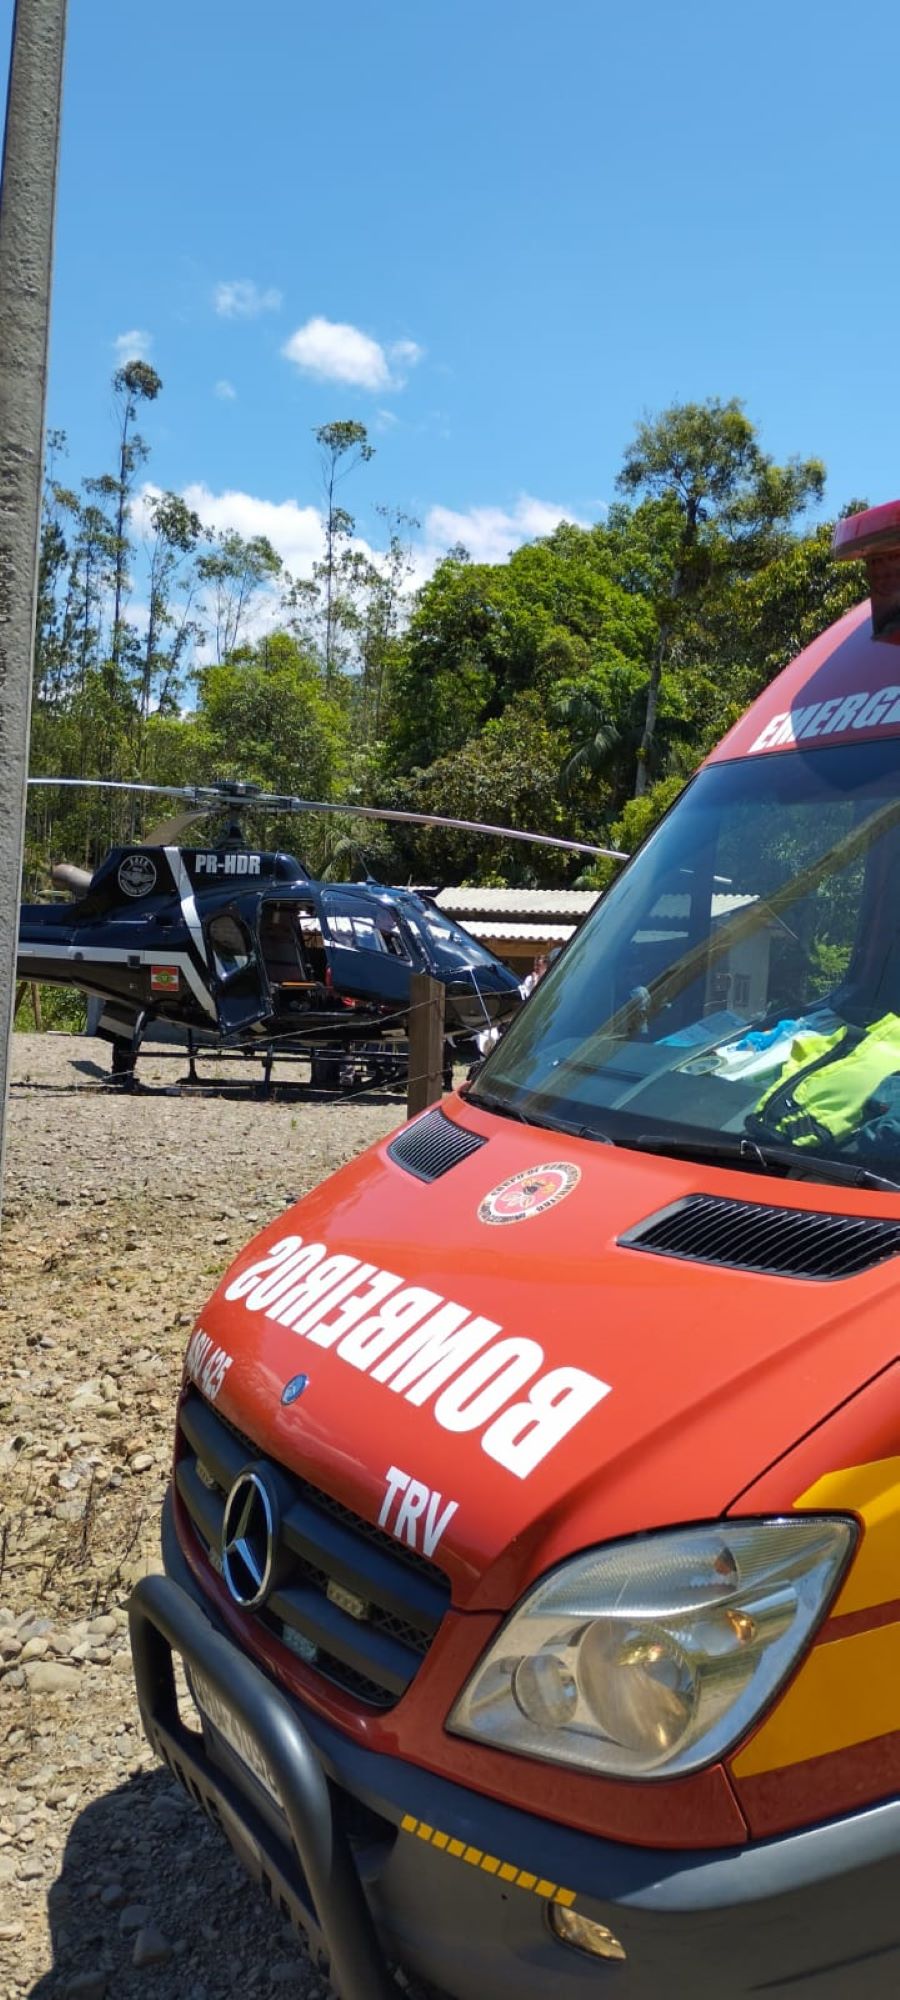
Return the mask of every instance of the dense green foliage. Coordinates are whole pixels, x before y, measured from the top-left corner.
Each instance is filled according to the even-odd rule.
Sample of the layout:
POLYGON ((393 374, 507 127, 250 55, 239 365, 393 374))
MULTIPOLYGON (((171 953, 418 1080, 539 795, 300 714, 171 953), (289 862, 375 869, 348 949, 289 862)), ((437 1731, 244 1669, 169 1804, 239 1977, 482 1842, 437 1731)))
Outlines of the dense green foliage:
MULTIPOLYGON (((819 460, 774 464, 738 401, 680 405, 638 425, 618 480, 621 497, 597 526, 564 525, 497 564, 477 563, 455 548, 410 596, 412 519, 381 508, 385 547, 375 556, 360 544, 342 494, 374 457, 363 425, 338 421, 316 431, 323 497, 323 555, 311 578, 291 578, 266 540, 208 531, 180 497, 137 482, 150 450, 136 428, 138 406, 154 403, 164 387, 152 369, 135 361, 114 378, 117 427, 110 472, 71 488, 58 476, 65 439, 51 435, 39 591, 32 754, 33 773, 182 784, 236 776, 272 789, 507 823, 632 850, 722 731, 801 646, 865 593, 863 571, 831 561, 831 524, 809 527, 805 512, 824 490, 819 460)), ((563 883, 579 876, 577 858, 460 833, 355 823, 350 808, 346 821, 260 825, 255 836, 297 847, 314 869, 412 879, 563 883)), ((120 794, 51 791, 31 794, 27 891, 42 894, 50 858, 94 863, 113 840, 132 839, 167 815, 165 804, 120 794)), ((609 863, 584 878, 607 880, 609 863)))

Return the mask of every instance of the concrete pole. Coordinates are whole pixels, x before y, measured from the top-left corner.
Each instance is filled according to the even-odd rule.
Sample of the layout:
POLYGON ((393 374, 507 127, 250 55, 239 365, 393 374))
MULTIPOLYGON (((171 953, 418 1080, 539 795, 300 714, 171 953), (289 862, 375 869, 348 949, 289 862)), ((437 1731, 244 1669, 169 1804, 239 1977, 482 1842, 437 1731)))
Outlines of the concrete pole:
POLYGON ((41 502, 43 445, 55 199, 58 159, 66 0, 16 0, 0 192, 0 1198, 2 1190, 26 788, 41 502))

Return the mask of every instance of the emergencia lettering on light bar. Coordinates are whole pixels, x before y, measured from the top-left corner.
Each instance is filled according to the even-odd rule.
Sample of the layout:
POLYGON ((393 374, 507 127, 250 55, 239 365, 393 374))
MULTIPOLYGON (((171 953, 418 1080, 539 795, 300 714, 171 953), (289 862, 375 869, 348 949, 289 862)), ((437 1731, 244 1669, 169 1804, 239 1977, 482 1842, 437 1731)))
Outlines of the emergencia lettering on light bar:
POLYGON ((226 1300, 241 1300, 249 1312, 264 1311, 269 1318, 336 1356, 419 1407, 429 1403, 439 1427, 454 1433, 480 1432, 481 1449, 505 1469, 524 1479, 610 1391, 610 1385, 581 1368, 563 1365, 545 1369, 545 1351, 535 1339, 505 1335, 499 1324, 422 1286, 407 1286, 401 1277, 344 1253, 330 1254, 323 1243, 307 1243, 297 1234, 279 1239, 262 1259, 250 1265, 225 1287, 226 1300))
POLYGON ((772 717, 751 745, 748 754, 814 738, 881 728, 900 723, 900 686, 892 685, 874 691, 864 690, 795 708, 772 717))

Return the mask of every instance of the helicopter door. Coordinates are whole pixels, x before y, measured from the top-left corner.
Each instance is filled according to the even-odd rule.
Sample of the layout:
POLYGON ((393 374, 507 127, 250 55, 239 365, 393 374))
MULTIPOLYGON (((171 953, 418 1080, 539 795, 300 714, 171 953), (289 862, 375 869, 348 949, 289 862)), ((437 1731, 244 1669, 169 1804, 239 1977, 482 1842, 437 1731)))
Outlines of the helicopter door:
POLYGON ((263 903, 259 923, 259 943, 274 1005, 283 1009, 320 1003, 326 992, 326 963, 319 918, 313 901, 293 898, 289 901, 274 901, 267 895, 263 903))
POLYGON ((207 922, 205 931, 214 978, 214 992, 220 1029, 229 1035, 254 1025, 270 1012, 269 988, 258 945, 245 920, 232 907, 218 913, 207 922))
POLYGON ((372 895, 325 890, 322 896, 326 951, 336 992, 377 1005, 405 1008, 408 1003, 410 973, 416 969, 410 946, 393 906, 372 895))

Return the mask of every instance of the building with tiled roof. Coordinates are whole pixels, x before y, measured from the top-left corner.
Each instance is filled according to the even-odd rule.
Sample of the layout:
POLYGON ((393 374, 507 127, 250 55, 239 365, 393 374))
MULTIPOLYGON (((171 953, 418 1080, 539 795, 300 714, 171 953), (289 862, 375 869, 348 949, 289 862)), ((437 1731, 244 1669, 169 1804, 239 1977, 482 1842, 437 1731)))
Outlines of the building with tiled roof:
POLYGON ((545 955, 565 944, 598 899, 598 891, 447 887, 434 897, 438 906, 523 977, 531 971, 535 957, 545 955))

